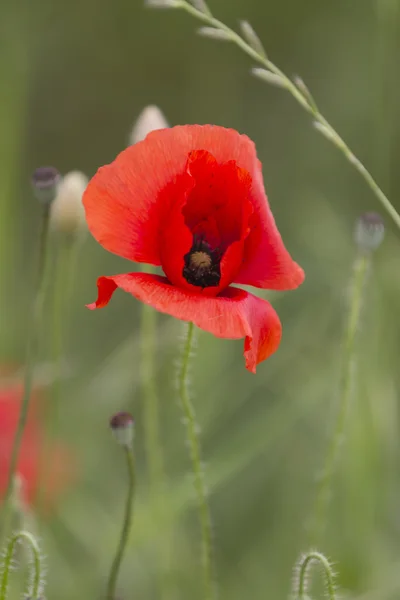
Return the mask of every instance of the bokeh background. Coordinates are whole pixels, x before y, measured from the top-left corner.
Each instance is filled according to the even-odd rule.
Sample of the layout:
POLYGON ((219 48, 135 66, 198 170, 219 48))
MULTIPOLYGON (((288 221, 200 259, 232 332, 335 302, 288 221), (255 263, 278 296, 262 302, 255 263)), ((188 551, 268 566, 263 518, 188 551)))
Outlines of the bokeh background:
MULTIPOLYGON (((255 140, 263 166, 268 196, 287 248, 306 271, 306 283, 296 292, 264 294, 277 308, 285 329, 279 352, 259 367, 256 377, 244 370, 241 341, 218 340, 200 331, 190 382, 199 419, 214 524, 217 567, 221 599, 286 598, 290 592, 293 563, 309 543, 307 527, 312 511, 318 474, 322 466, 337 404, 342 342, 355 250, 353 239, 354 221, 365 210, 380 210, 377 200, 342 155, 312 128, 310 119, 287 93, 250 76, 251 61, 232 45, 195 36, 198 23, 182 12, 146 10, 138 0, 82 0, 78 2, 3 0, 0 6, 0 360, 5 364, 24 364, 27 323, 32 303, 33 259, 40 215, 28 183, 32 170, 43 164, 53 164, 63 173, 77 168, 89 176, 127 145, 132 124, 146 104, 158 104, 171 124, 214 123, 236 128, 255 140)), ((144 425, 146 378, 142 360, 141 305, 120 291, 106 310, 93 313, 83 307, 96 297, 96 276, 132 270, 126 262, 105 252, 88 236, 79 251, 68 309, 56 324, 47 310, 37 376, 48 380, 46 395, 49 403, 57 386, 57 425, 50 434, 62 440, 76 457, 78 478, 66 491, 53 514, 35 523, 48 564, 47 598, 101 598, 119 532, 126 488, 124 458, 106 428, 110 414, 125 408, 135 414, 138 479, 134 528, 120 580, 121 598, 201 598, 198 524, 185 438, 176 391, 176 364, 180 349, 181 323, 157 314, 156 348, 153 354, 166 482, 155 487, 149 479, 144 425), (52 367, 53 336, 56 327, 64 328, 66 370, 52 367)), ((400 594, 400 470, 399 451, 400 255, 399 234, 388 218, 385 242, 374 256, 366 291, 357 347, 357 368, 346 437, 334 482, 326 531, 319 548, 335 561, 343 594, 355 598, 388 600, 400 594)), ((399 210, 400 92, 398 61, 400 49, 400 2, 396 0, 210 0, 215 15, 235 27, 240 17, 251 21, 273 60, 288 74, 302 74, 321 109, 377 179, 399 210)), ((20 593, 18 577, 14 574, 13 595, 20 593)))

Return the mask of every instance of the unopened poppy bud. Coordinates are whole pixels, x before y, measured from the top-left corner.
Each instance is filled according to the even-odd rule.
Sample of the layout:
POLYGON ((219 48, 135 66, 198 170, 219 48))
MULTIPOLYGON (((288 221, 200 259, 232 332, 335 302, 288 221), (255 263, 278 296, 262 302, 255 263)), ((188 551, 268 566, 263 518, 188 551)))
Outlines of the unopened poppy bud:
POLYGON ((119 412, 114 415, 110 420, 110 426, 113 433, 118 443, 124 446, 129 447, 131 446, 133 440, 134 428, 134 420, 130 413, 126 412, 119 412))
POLYGON ((131 145, 143 140, 151 131, 167 128, 169 127, 169 125, 161 110, 156 105, 149 105, 141 112, 132 129, 130 137, 130 143, 131 145))
POLYGON ((86 230, 86 223, 82 197, 88 183, 88 178, 82 173, 78 171, 72 171, 63 177, 58 186, 57 194, 51 207, 50 221, 52 229, 57 232, 61 232, 70 235, 76 235, 81 231, 86 230))
POLYGON ((34 193, 37 199, 44 204, 49 204, 53 202, 56 196, 61 178, 60 174, 56 168, 49 166, 44 167, 40 167, 35 170, 32 176, 31 181, 34 193))
POLYGON ((384 238, 385 230, 383 219, 378 213, 369 212, 360 216, 356 223, 355 232, 355 240, 357 245, 362 251, 367 252, 375 250, 382 242, 384 238))

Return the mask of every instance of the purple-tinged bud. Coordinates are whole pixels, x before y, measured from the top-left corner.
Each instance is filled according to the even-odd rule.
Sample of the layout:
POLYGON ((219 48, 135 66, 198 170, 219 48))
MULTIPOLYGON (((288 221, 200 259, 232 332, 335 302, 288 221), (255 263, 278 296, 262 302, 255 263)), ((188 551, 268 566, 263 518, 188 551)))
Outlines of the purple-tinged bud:
POLYGON ((55 198, 57 193, 59 183, 61 179, 61 175, 56 168, 49 166, 40 167, 35 170, 32 176, 31 181, 34 193, 37 199, 44 204, 51 204, 55 198))
POLYGON ((360 250, 364 252, 370 252, 378 248, 384 239, 385 232, 385 228, 383 220, 379 214, 371 212, 367 212, 360 216, 356 223, 355 232, 355 241, 360 250))
POLYGON ((120 445, 127 447, 131 447, 133 439, 134 431, 134 420, 130 413, 126 412, 119 412, 114 415, 110 420, 110 426, 115 438, 120 445))

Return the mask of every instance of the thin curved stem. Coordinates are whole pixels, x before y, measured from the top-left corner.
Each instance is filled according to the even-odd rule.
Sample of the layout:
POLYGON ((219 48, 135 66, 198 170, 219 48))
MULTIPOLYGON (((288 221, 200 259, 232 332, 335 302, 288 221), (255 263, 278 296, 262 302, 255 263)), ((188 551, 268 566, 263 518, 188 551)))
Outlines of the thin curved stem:
POLYGON ((200 444, 198 434, 198 427, 196 421, 195 411, 188 392, 188 384, 189 366, 194 336, 194 324, 189 322, 187 330, 187 336, 184 346, 179 378, 179 393, 184 416, 184 420, 192 465, 195 489, 197 494, 202 538, 202 559, 206 600, 211 600, 216 597, 216 587, 213 574, 212 555, 212 525, 210 511, 208 503, 204 473, 201 458, 200 444))
POLYGON ((126 458, 128 470, 128 491, 123 525, 115 557, 112 564, 107 587, 107 600, 116 600, 116 589, 118 577, 129 536, 131 528, 133 513, 133 504, 135 488, 135 466, 133 450, 130 446, 124 445, 123 448, 126 458))
POLYGON ((297 585, 297 589, 294 590, 294 597, 298 600, 304 600, 308 597, 309 572, 312 565, 317 562, 322 566, 325 575, 327 596, 329 600, 336 600, 336 595, 334 579, 334 573, 331 565, 327 558, 322 553, 315 551, 311 551, 303 556, 296 567, 298 572, 297 585))
POLYGON ((315 520, 314 535, 318 541, 324 527, 334 473, 344 436, 352 391, 355 353, 355 342, 360 320, 364 288, 370 259, 368 255, 362 254, 355 261, 352 286, 352 294, 344 338, 343 351, 343 368, 339 391, 339 407, 335 426, 330 441, 324 466, 317 491, 314 515, 315 520))
POLYGON ((28 596, 34 600, 39 600, 41 591, 42 577, 42 564, 40 550, 36 541, 33 535, 26 531, 20 531, 13 535, 7 546, 3 565, 3 569, 0 584, 0 600, 7 600, 7 595, 10 571, 12 570, 12 564, 15 548, 17 543, 22 540, 28 544, 32 553, 33 561, 32 560, 31 572, 32 570, 29 586, 28 596))
POLYGON ((7 486, 4 498, 4 507, 2 529, 7 533, 7 529, 10 510, 10 503, 14 477, 16 473, 21 446, 28 415, 30 399, 32 393, 34 369, 36 357, 38 351, 40 330, 42 322, 42 315, 47 284, 47 243, 49 226, 50 208, 50 204, 44 204, 43 210, 39 243, 39 248, 37 274, 36 280, 34 306, 28 341, 23 394, 20 413, 11 455, 7 486))
POLYGON ((175 0, 174 7, 183 9, 191 15, 215 29, 224 33, 227 41, 233 42, 245 53, 269 72, 276 76, 280 86, 286 89, 303 108, 312 115, 316 122, 318 130, 339 149, 360 174, 396 225, 400 230, 400 216, 388 198, 363 164, 354 154, 349 147, 321 113, 305 86, 302 90, 282 71, 262 53, 254 48, 241 36, 222 22, 212 16, 209 11, 203 12, 185 0, 175 0))

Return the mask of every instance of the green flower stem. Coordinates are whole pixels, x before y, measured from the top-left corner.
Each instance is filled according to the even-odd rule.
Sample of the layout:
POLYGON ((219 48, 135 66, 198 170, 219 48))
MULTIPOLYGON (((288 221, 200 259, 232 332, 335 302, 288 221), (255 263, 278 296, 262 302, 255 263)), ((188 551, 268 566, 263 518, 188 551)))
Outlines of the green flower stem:
POLYGON ((43 446, 42 457, 42 483, 39 488, 37 502, 39 515, 45 500, 47 479, 50 475, 51 463, 48 459, 51 454, 52 443, 57 427, 59 402, 60 398, 60 384, 62 376, 66 326, 67 328, 69 321, 69 309, 74 286, 75 272, 80 240, 73 238, 61 239, 56 248, 56 258, 54 268, 54 281, 51 316, 52 322, 51 354, 56 374, 55 380, 52 386, 52 393, 45 408, 46 434, 43 446))
POLYGON ((198 499, 199 513, 202 536, 202 559, 204 575, 205 593, 206 600, 211 600, 216 597, 215 581, 213 576, 212 555, 212 527, 210 511, 207 499, 206 487, 204 477, 204 471, 202 466, 199 437, 194 408, 188 392, 188 371, 194 336, 194 327, 193 323, 189 323, 187 331, 187 336, 184 346, 179 378, 179 393, 184 415, 184 421, 186 428, 187 438, 189 446, 194 478, 194 484, 198 499))
POLYGON ((50 209, 50 205, 46 204, 42 206, 43 210, 39 243, 38 265, 35 289, 35 296, 31 327, 27 344, 27 351, 24 384, 24 390, 18 424, 11 454, 9 472, 7 486, 4 498, 3 521, 2 526, 7 535, 8 522, 10 517, 10 504, 14 478, 16 473, 23 436, 27 420, 30 400, 32 392, 35 361, 38 350, 40 331, 42 323, 42 315, 47 284, 47 245, 49 225, 50 209))
POLYGON ((317 129, 342 152, 347 159, 361 175, 386 211, 400 230, 400 215, 369 172, 327 120, 319 111, 310 93, 305 87, 301 89, 283 72, 262 52, 255 49, 243 38, 239 34, 211 15, 209 11, 203 12, 185 0, 176 0, 174 6, 184 10, 201 21, 222 32, 226 35, 226 39, 234 43, 251 58, 275 76, 281 87, 285 88, 304 109, 312 115, 318 125, 317 129))
MULTIPOLYGON (((156 322, 157 314, 152 307, 143 304, 141 316, 141 347, 142 351, 141 370, 141 378, 143 394, 143 421, 145 445, 145 453, 148 472, 150 496, 156 498, 157 502, 155 518, 160 518, 163 510, 163 498, 165 479, 163 452, 161 443, 160 428, 159 399, 156 387, 155 367, 156 345, 156 322)), ((160 583, 160 597, 168 597, 167 589, 170 584, 170 579, 167 574, 171 551, 168 536, 163 536, 157 549, 164 581, 160 583)))
POLYGON ((55 268, 54 293, 52 317, 52 328, 53 332, 52 349, 53 357, 56 363, 56 368, 61 368, 61 361, 65 344, 65 334, 69 320, 69 310, 74 289, 75 273, 78 255, 81 244, 81 239, 72 238, 62 239, 58 245, 57 258, 55 268))
POLYGON ((42 577, 42 564, 39 547, 33 535, 26 531, 20 531, 13 535, 7 546, 3 564, 3 568, 0 583, 0 600, 7 600, 7 596, 10 572, 12 569, 12 565, 15 548, 17 543, 22 540, 29 545, 32 555, 32 563, 31 570, 33 574, 30 579, 28 595, 32 600, 39 600, 41 591, 42 577))
POLYGON ((164 482, 164 469, 162 448, 160 443, 159 414, 158 396, 155 384, 155 367, 154 363, 155 349, 156 313, 152 307, 144 305, 142 309, 141 322, 142 366, 142 383, 144 395, 143 409, 144 411, 144 425, 147 463, 149 474, 150 487, 153 492, 157 493, 164 482))
POLYGON ((326 522, 326 516, 336 464, 340 453, 340 449, 345 433, 346 423, 352 391, 355 355, 355 344, 361 313, 364 288, 370 260, 369 255, 361 254, 355 261, 352 285, 352 291, 347 323, 345 331, 343 349, 343 368, 339 390, 339 407, 336 422, 329 445, 325 463, 319 483, 316 497, 314 533, 315 539, 319 540, 326 522))
POLYGON ((294 598, 297 600, 308 600, 308 588, 310 580, 309 572, 312 565, 318 562, 322 567, 324 571, 326 583, 327 598, 330 600, 336 600, 336 596, 334 578, 334 573, 331 565, 327 558, 322 553, 315 551, 311 551, 303 556, 300 560, 296 568, 298 572, 296 579, 296 589, 294 589, 294 598))
POLYGON ((131 528, 133 513, 133 504, 135 488, 135 467, 134 454, 131 446, 124 445, 123 448, 126 458, 128 470, 128 491, 123 525, 115 557, 111 567, 107 588, 106 600, 116 600, 116 592, 117 580, 128 541, 131 528))

